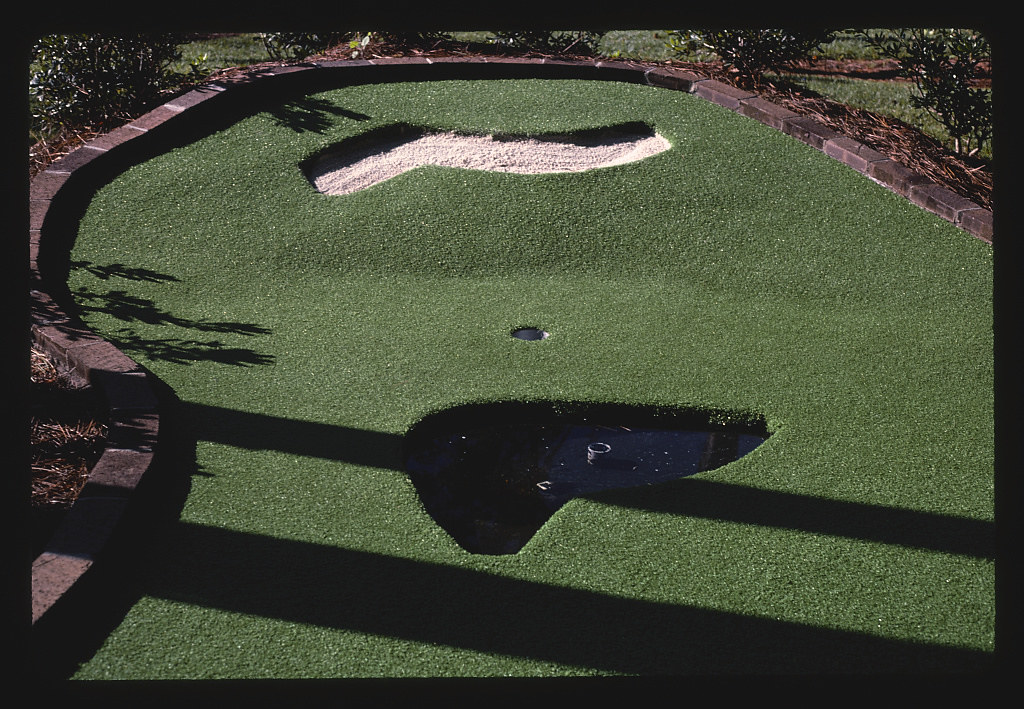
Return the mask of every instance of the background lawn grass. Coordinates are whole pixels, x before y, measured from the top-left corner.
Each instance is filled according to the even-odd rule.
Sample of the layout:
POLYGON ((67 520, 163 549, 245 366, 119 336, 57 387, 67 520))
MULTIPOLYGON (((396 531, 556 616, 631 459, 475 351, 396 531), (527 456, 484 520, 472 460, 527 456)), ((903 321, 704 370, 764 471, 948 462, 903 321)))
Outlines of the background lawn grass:
POLYGON ((81 222, 69 284, 89 324, 174 388, 196 444, 191 493, 145 576, 142 597, 76 677, 85 679, 458 676, 971 670, 990 662, 994 637, 992 309, 992 248, 801 143, 690 94, 609 82, 522 80, 385 84, 340 88, 269 107, 220 131, 131 168, 99 191, 81 222), (620 402, 764 416, 774 435, 753 453, 723 468, 664 485, 609 492, 568 503, 518 555, 484 556, 466 553, 426 515, 401 467, 402 434, 425 415, 464 403, 510 400, 620 402), (468 132, 553 133, 629 122, 646 121, 672 142, 674 149, 640 162, 577 174, 527 176, 425 167, 345 198, 317 194, 297 165, 340 140, 397 122, 468 132), (508 336, 519 325, 543 326, 551 338, 527 343, 508 336))

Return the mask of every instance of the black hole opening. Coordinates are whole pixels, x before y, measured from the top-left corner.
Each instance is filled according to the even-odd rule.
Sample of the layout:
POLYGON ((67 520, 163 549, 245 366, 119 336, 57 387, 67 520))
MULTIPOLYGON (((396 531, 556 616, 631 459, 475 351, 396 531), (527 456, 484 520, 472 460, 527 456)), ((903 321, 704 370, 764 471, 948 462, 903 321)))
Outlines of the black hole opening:
POLYGON ((533 341, 546 339, 549 335, 549 333, 541 329, 532 327, 524 327, 513 330, 512 336, 520 340, 533 341))

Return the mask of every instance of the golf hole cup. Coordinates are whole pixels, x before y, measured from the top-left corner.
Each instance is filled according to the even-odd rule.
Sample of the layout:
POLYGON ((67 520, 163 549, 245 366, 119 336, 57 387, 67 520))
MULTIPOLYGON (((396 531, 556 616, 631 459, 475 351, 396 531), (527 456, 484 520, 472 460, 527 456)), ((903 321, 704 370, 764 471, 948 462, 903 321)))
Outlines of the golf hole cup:
POLYGON ((594 465, 600 464, 607 456, 611 449, 611 446, 602 442, 596 442, 588 445, 587 450, 587 459, 589 464, 594 465))

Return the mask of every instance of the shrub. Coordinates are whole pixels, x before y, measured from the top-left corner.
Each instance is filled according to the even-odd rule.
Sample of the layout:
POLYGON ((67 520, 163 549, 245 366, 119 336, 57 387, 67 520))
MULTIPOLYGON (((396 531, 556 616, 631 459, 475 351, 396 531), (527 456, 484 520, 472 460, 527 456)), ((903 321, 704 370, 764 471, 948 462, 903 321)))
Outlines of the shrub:
POLYGON ((903 75, 913 80, 920 95, 910 97, 914 105, 927 110, 937 117, 953 140, 955 151, 973 156, 991 139, 993 131, 992 99, 990 91, 973 85, 982 65, 991 61, 991 46, 981 33, 967 29, 929 29, 915 28, 878 32, 864 32, 864 38, 882 54, 898 61, 903 75))
POLYGON ((437 31, 379 31, 372 33, 375 37, 386 43, 420 47, 442 42, 450 39, 450 33, 437 31))
POLYGON ((103 34, 47 35, 33 43, 33 59, 29 85, 30 101, 33 118, 54 127, 101 125, 129 118, 150 107, 164 91, 180 85, 181 77, 167 68, 181 57, 179 49, 180 36, 169 33, 156 34, 114 35, 103 34))
POLYGON ((337 32, 317 33, 275 32, 273 33, 260 33, 260 37, 268 54, 272 60, 277 61, 293 59, 301 59, 321 52, 343 41, 350 33, 337 32))
POLYGON ((588 30, 555 31, 551 30, 531 30, 527 31, 494 31, 494 44, 525 51, 531 51, 546 54, 570 54, 590 56, 595 54, 601 37, 600 33, 588 30))
POLYGON ((832 40, 834 32, 817 31, 811 32, 777 29, 737 30, 696 30, 684 31, 676 30, 669 33, 668 46, 678 53, 688 55, 708 49, 719 57, 726 65, 735 68, 740 75, 756 79, 767 70, 777 70, 796 60, 806 57, 821 45, 832 40))

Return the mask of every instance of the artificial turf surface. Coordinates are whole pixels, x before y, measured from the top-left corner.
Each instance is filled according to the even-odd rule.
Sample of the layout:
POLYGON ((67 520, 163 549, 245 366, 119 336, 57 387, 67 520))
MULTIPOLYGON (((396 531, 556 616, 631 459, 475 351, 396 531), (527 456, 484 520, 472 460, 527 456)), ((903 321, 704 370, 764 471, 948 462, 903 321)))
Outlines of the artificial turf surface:
POLYGON ((190 492, 178 520, 159 541, 136 604, 74 677, 85 679, 292 678, 976 670, 992 660, 994 634, 992 248, 799 141, 686 93, 612 82, 512 80, 356 85, 291 100, 133 167, 98 191, 81 221, 69 284, 89 324, 174 388, 196 441, 190 492), (631 403, 763 418, 774 435, 751 454, 722 468, 662 485, 608 492, 568 503, 516 555, 486 556, 465 551, 426 514, 402 468, 402 435, 426 415, 468 402, 534 401, 631 403), (299 164, 337 141, 398 122, 469 133, 553 134, 638 121, 647 123, 672 142, 672 150, 639 162, 577 174, 519 175, 426 167, 348 196, 322 196, 306 181, 299 164), (521 324, 545 328, 548 340, 526 343, 508 335, 521 324))

